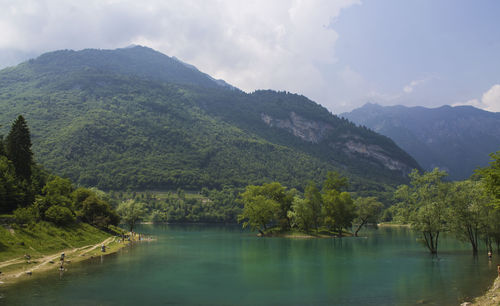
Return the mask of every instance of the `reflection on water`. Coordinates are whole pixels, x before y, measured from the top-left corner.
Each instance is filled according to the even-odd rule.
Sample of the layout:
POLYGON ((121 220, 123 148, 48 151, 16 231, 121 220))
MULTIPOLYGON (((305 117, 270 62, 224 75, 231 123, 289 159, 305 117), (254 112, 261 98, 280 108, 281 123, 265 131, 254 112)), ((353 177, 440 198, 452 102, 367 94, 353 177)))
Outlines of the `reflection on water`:
POLYGON ((174 304, 233 305, 333 305, 412 305, 418 303, 427 303, 433 305, 455 305, 464 298, 480 294, 485 290, 496 275, 496 257, 493 264, 484 256, 473 257, 467 245, 445 237, 441 240, 440 255, 432 257, 417 241, 418 235, 406 228, 386 228, 365 230, 360 238, 324 239, 300 239, 260 238, 235 226, 193 225, 143 225, 138 231, 158 236, 158 241, 142 243, 113 255, 94 258, 84 263, 69 265, 68 270, 61 275, 55 273, 36 277, 31 281, 0 290, 0 303, 46 305, 138 305, 174 304))

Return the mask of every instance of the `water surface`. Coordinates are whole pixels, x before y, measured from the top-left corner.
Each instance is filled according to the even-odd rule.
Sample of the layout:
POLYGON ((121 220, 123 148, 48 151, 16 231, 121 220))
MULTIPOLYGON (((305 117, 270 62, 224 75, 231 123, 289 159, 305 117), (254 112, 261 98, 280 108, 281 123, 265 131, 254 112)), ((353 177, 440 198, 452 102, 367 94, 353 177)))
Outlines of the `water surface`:
POLYGON ((441 239, 439 257, 432 257, 416 240, 418 235, 405 228, 381 228, 377 230, 365 230, 362 234, 366 238, 313 239, 258 238, 236 226, 184 225, 142 225, 139 231, 157 235, 158 241, 141 243, 115 254, 68 266, 68 271, 61 276, 56 271, 10 287, 0 289, 0 304, 15 305, 266 305, 411 305, 423 303, 431 305, 457 305, 463 298, 483 294, 496 275, 496 256, 491 264, 485 256, 473 257, 467 245, 450 238, 441 239))

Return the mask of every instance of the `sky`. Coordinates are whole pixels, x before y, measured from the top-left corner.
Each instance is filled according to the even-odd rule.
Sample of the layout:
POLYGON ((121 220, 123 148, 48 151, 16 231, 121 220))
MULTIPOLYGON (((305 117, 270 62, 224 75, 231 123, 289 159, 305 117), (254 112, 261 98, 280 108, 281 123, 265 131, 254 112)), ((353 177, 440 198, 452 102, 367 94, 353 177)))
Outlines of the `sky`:
POLYGON ((301 0, 102 0, 0 0, 0 68, 8 67, 47 52, 62 49, 80 50, 87 48, 112 49, 125 47, 133 44, 147 46, 196 66, 200 70, 248 92, 260 89, 283 90, 304 95, 335 113, 350 111, 368 102, 384 105, 397 105, 436 107, 443 105, 470 105, 500 113, 500 0, 301 0))

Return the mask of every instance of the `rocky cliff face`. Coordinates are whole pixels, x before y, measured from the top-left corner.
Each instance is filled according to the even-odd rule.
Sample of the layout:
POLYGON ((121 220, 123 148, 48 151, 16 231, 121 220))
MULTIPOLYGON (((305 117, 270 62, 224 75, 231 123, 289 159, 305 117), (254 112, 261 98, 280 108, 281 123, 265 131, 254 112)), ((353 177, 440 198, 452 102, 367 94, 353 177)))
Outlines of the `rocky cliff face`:
POLYGON ((391 158, 388 153, 383 150, 384 149, 377 145, 369 145, 356 141, 350 140, 345 143, 340 145, 344 145, 344 152, 349 155, 358 154, 371 158, 378 161, 385 167, 391 170, 401 171, 406 174, 413 170, 405 164, 398 160, 391 158))
POLYGON ((308 120, 298 115, 294 112, 290 112, 289 117, 285 119, 281 119, 273 118, 271 116, 261 112, 261 118, 267 125, 271 127, 275 127, 287 130, 295 136, 301 138, 302 140, 314 143, 319 143, 327 135, 329 131, 333 129, 331 125, 321 122, 308 120))
MULTIPOLYGON (((381 146, 373 144, 365 144, 363 138, 356 135, 345 134, 333 141, 331 138, 328 142, 328 146, 335 150, 340 150, 352 158, 359 156, 375 162, 392 171, 398 171, 406 176, 412 169, 407 164, 397 159, 391 157, 391 154, 385 151, 381 146)), ((268 126, 283 129, 305 141, 318 144, 328 137, 330 133, 334 130, 333 126, 325 122, 309 120, 299 115, 292 111, 287 118, 282 119, 274 118, 266 113, 261 113, 261 118, 268 126)))

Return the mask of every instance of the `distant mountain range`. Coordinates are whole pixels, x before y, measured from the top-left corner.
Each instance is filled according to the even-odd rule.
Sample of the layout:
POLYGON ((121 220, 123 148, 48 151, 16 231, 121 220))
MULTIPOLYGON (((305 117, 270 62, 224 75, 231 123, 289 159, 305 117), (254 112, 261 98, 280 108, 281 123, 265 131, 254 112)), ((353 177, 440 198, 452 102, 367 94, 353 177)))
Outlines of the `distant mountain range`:
POLYGON ((44 166, 83 185, 116 190, 132 189, 219 188, 226 186, 242 186, 277 180, 290 187, 302 187, 310 180, 321 182, 329 170, 336 170, 350 177, 353 190, 385 190, 386 184, 395 185, 407 181, 406 175, 414 168, 419 167, 416 161, 388 138, 333 115, 323 107, 302 96, 284 92, 260 91, 248 94, 220 80, 215 79, 188 64, 145 47, 134 46, 128 48, 109 50, 56 51, 0 71, 0 130, 5 136, 11 123, 20 113, 25 116, 31 129, 35 154, 44 166))
POLYGON ((449 178, 457 180, 468 178, 476 168, 488 165, 489 159, 488 154, 500 150, 500 113, 487 112, 470 106, 444 106, 436 108, 393 106, 383 106, 368 103, 362 107, 340 115, 359 125, 365 126, 394 140, 398 145, 415 158, 422 167, 428 170, 438 167, 449 172, 449 178))

